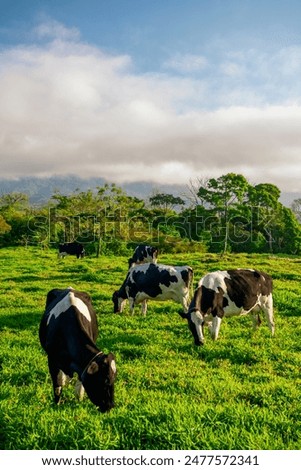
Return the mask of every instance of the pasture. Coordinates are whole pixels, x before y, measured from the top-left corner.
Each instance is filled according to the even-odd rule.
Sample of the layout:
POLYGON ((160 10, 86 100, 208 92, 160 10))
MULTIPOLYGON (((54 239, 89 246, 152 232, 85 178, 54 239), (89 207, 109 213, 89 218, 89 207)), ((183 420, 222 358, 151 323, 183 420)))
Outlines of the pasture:
POLYGON ((275 337, 271 338, 265 319, 256 333, 252 333, 251 319, 247 317, 226 319, 222 323, 219 339, 214 343, 205 331, 206 342, 203 348, 195 347, 186 323, 177 313, 181 306, 172 302, 150 302, 146 318, 141 316, 140 307, 136 307, 134 316, 129 315, 127 307, 122 314, 113 314, 112 292, 121 285, 127 270, 127 257, 108 257, 77 259, 73 256, 59 261, 55 250, 43 251, 36 247, 0 249, 1 276, 0 283, 0 449, 185 449, 301 449, 301 259, 266 255, 228 255, 222 258, 212 254, 199 254, 161 255, 158 261, 170 264, 190 264, 195 270, 194 286, 205 272, 221 269, 247 267, 264 270, 273 276, 276 331, 275 337), (97 343, 104 352, 112 351, 116 356, 118 374, 115 391, 115 408, 107 414, 100 414, 86 396, 81 404, 76 401, 72 386, 65 388, 62 403, 58 406, 54 405, 46 355, 39 344, 38 329, 47 293, 52 288, 70 286, 90 293, 98 317, 100 333, 97 343))

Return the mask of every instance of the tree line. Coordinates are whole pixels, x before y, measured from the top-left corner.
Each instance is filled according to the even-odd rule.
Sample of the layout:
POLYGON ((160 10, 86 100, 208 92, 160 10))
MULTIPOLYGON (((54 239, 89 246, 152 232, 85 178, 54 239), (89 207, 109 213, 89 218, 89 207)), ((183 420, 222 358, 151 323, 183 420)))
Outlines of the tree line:
POLYGON ((56 246, 61 242, 68 242, 76 240, 85 244, 86 251, 91 254, 109 253, 127 254, 128 250, 139 243, 146 243, 160 246, 161 251, 187 251, 281 253, 301 255, 301 199, 296 199, 290 208, 284 206, 279 200, 281 193, 278 187, 270 183, 250 184, 242 174, 229 173, 220 177, 192 182, 187 186, 187 192, 180 197, 170 194, 158 192, 144 199, 131 196, 115 184, 106 184, 83 192, 76 188, 72 194, 65 195, 62 191, 56 191, 47 202, 40 206, 31 204, 26 194, 16 192, 0 195, 0 246, 31 245, 39 245, 44 248, 56 246))

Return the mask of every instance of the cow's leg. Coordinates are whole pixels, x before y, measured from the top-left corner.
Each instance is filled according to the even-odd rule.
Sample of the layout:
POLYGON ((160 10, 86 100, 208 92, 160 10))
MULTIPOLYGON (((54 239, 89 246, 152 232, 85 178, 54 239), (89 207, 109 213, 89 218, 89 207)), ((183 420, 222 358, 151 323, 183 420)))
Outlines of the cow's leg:
POLYGON ((268 324, 270 330, 273 337, 275 331, 275 327, 273 311, 273 298, 271 293, 270 295, 266 296, 262 302, 261 307, 266 317, 268 324))
POLYGON ((221 324, 222 318, 217 315, 213 317, 212 322, 212 326, 211 324, 210 330, 211 336, 213 340, 217 340, 218 337, 221 324))
POLYGON ((254 311, 251 313, 252 317, 253 329, 255 332, 260 325, 261 323, 261 320, 258 312, 257 311, 254 311))
POLYGON ((66 381, 66 377, 64 373, 56 366, 55 362, 48 358, 48 362, 49 370, 52 380, 53 385, 54 397, 55 403, 59 403, 61 397, 62 391, 62 387, 65 385, 66 381))
POLYGON ((186 293, 188 294, 182 296, 181 298, 181 302, 183 309, 184 313, 187 313, 188 311, 189 297, 189 293, 186 293))
POLYGON ((146 299, 144 300, 143 301, 141 307, 142 314, 145 316, 147 311, 147 299, 146 299))
POLYGON ((134 311, 135 303, 135 299, 131 297, 128 298, 129 302, 130 313, 133 315, 134 311))
POLYGON ((80 401, 83 399, 85 391, 81 381, 78 378, 75 384, 75 394, 76 398, 80 401))

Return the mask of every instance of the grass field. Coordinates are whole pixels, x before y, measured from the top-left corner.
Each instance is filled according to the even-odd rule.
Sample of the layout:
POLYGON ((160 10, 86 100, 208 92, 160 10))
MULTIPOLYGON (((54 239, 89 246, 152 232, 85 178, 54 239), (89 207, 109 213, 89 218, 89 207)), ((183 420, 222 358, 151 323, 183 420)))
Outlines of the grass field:
POLYGON ((105 257, 76 260, 73 256, 59 261, 55 251, 43 251, 36 247, 4 249, 0 250, 1 275, 0 284, 0 449, 264 449, 301 449, 301 402, 300 397, 301 375, 301 259, 263 255, 233 255, 221 258, 211 254, 161 255, 160 262, 171 264, 190 264, 195 270, 195 283, 206 272, 224 268, 249 267, 265 270, 273 276, 276 329, 276 336, 272 339, 265 321, 256 333, 252 334, 251 319, 247 317, 223 320, 219 339, 214 343, 206 331, 206 345, 202 348, 195 347, 186 322, 178 316, 179 304, 149 302, 147 317, 142 317, 138 307, 132 317, 127 310, 121 314, 113 314, 112 293, 122 283, 127 267, 127 257, 105 257), (70 286, 89 292, 98 315, 100 331, 98 346, 106 352, 111 351, 116 355, 118 374, 115 388, 116 406, 110 413, 100 414, 87 397, 80 404, 76 400, 71 386, 64 389, 64 398, 59 407, 53 404, 51 382, 47 366, 47 358, 39 343, 38 330, 47 292, 54 287, 62 288, 70 286))

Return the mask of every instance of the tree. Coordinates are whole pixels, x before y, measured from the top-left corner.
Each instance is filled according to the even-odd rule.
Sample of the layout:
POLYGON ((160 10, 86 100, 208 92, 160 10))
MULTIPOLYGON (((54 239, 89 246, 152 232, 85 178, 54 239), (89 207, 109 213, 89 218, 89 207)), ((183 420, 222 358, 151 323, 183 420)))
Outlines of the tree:
POLYGON ((177 206, 184 206, 185 202, 181 197, 177 197, 171 194, 163 193, 158 193, 148 199, 152 207, 157 207, 161 209, 166 213, 171 210, 172 210, 177 206))
POLYGON ((216 179, 213 178, 209 179, 205 186, 200 187, 197 194, 204 206, 208 208, 214 215, 218 217, 218 221, 219 227, 215 227, 218 229, 224 228, 223 243, 223 250, 224 254, 228 250, 229 240, 231 213, 231 209, 235 209, 236 216, 237 215, 244 212, 243 204, 247 198, 248 190, 250 185, 244 176, 239 174, 229 173, 216 179))
POLYGON ((22 193, 16 192, 5 194, 0 197, 0 211, 3 216, 7 219, 12 216, 16 213, 22 213, 29 209, 29 200, 28 195, 22 193))
MULTIPOLYGON (((252 230, 260 232, 267 238, 270 253, 273 252, 273 243, 274 241, 273 234, 279 221, 279 210, 282 206, 279 201, 279 198, 281 193, 278 187, 272 184, 266 183, 262 183, 254 186, 250 186, 248 194, 249 203, 251 210, 252 226, 252 230)), ((253 232, 251 236, 255 236, 253 232)))
POLYGON ((280 251, 284 253, 300 254, 301 250, 301 226, 292 210, 288 208, 281 205, 281 223, 279 233, 279 238, 277 239, 279 252, 280 251))
POLYGON ((4 234, 10 231, 11 230, 11 226, 5 221, 4 217, 0 214, 0 235, 4 234))
POLYGON ((55 193, 51 198, 57 202, 53 212, 53 217, 52 226, 57 227, 54 232, 53 240, 64 236, 64 240, 71 241, 77 239, 82 242, 89 241, 93 241, 93 246, 96 246, 96 254, 99 256, 101 244, 105 245, 109 244, 116 247, 120 245, 122 240, 126 240, 130 230, 131 218, 138 215, 144 208, 144 201, 137 198, 129 196, 123 189, 113 184, 104 184, 103 186, 99 186, 94 190, 81 191, 77 190, 70 195, 63 195, 59 193, 55 193))
POLYGON ((297 198, 299 199, 295 199, 292 203, 291 208, 295 215, 298 221, 301 223, 301 198, 297 198))
POLYGON ((8 225, 10 229, 3 232, 3 244, 15 244, 22 243, 25 235, 27 237, 28 227, 28 218, 30 214, 30 210, 29 199, 27 195, 19 192, 14 192, 2 195, 0 198, 0 214, 8 225))

